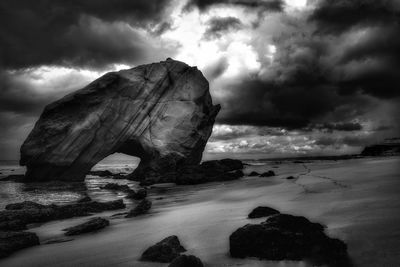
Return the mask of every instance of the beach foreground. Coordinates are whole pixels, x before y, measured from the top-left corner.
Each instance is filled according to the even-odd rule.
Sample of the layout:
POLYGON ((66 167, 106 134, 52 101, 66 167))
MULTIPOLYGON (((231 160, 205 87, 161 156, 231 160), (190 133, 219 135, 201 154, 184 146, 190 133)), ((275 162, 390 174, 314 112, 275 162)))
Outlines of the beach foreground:
MULTIPOLYGON (((274 170, 277 175, 273 177, 245 177, 239 180, 222 183, 212 183, 194 186, 175 186, 171 184, 156 185, 149 192, 154 205, 150 213, 141 217, 127 218, 116 216, 110 218, 111 226, 99 232, 74 237, 71 241, 38 246, 20 251, 0 261, 0 266, 166 266, 166 264, 139 261, 141 253, 148 247, 170 235, 177 235, 189 254, 197 255, 206 266, 308 266, 305 262, 284 262, 262 261, 255 259, 234 259, 229 256, 229 235, 238 228, 249 223, 258 223, 266 219, 247 219, 248 213, 254 208, 261 205, 272 207, 284 213, 304 216, 313 221, 327 225, 327 232, 329 236, 342 239, 348 246, 349 256, 355 266, 397 266, 400 261, 400 177, 400 157, 390 157, 388 158, 369 158, 338 161, 275 162, 269 161, 261 165, 246 166, 244 172, 274 170), (296 178, 292 180, 285 179, 290 175, 296 178)), ((41 243, 63 237, 62 229, 89 219, 85 217, 52 222, 28 229, 38 234, 41 243)), ((116 211, 93 215, 109 217, 116 211)))

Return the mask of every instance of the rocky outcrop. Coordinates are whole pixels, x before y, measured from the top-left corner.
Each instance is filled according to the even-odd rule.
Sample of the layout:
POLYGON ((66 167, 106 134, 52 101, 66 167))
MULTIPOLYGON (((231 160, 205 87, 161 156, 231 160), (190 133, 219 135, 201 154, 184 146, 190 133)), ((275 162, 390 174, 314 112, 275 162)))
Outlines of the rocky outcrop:
POLYGON ((39 239, 36 234, 28 232, 16 232, 10 231, 6 232, 0 231, 0 258, 6 257, 7 256, 14 252, 22 249, 25 248, 37 245, 39 245, 39 239))
POLYGON ((126 216, 127 218, 134 217, 145 214, 149 211, 152 205, 152 203, 150 200, 144 199, 138 203, 136 207, 131 210, 126 216))
POLYGON ((0 212, 0 230, 21 230, 25 229, 27 224, 34 223, 40 223, 54 220, 63 219, 81 216, 86 216, 91 214, 109 210, 116 210, 124 208, 126 207, 122 200, 114 200, 116 201, 103 202, 89 201, 59 206, 57 205, 43 205, 29 201, 25 202, 7 205, 5 210, 0 212))
POLYGON ((142 65, 131 69, 108 73, 81 89, 47 106, 22 146, 20 164, 27 167, 25 179, 29 181, 64 180, 69 181, 81 181, 96 163, 111 154, 118 152, 141 158, 139 166, 135 171, 135 176, 142 176, 149 172, 162 173, 173 170, 178 166, 192 165, 200 162, 205 145, 211 133, 213 124, 220 107, 219 105, 214 106, 210 95, 208 82, 196 67, 191 67, 181 62, 169 59, 165 61, 147 65, 142 65))
POLYGON ((168 266, 169 267, 202 267, 204 266, 200 259, 192 255, 180 255, 171 262, 168 266))
POLYGON ((180 242, 177 236, 169 236, 144 251, 141 257, 142 262, 143 261, 162 262, 166 263, 172 261, 179 256, 181 252, 185 252, 187 250, 182 246, 181 246, 180 242))
POLYGON ((235 231, 230 237, 230 253, 232 257, 240 258, 249 257, 257 257, 261 259, 272 260, 308 260, 317 265, 336 266, 349 266, 346 244, 341 240, 328 237, 324 232, 324 226, 318 223, 313 223, 304 217, 285 214, 278 214, 270 217, 264 222, 260 224, 249 224, 242 227, 235 231))
POLYGON ((249 213, 248 218, 252 219, 254 218, 258 218, 265 217, 281 213, 275 209, 268 207, 262 206, 260 206, 256 208, 249 213))
POLYGON ((369 146, 365 147, 361 153, 361 156, 393 156, 400 155, 400 138, 392 138, 388 139, 385 139, 382 143, 369 146))
POLYGON ((198 165, 190 165, 182 166, 173 171, 162 173, 149 173, 142 179, 139 177, 132 176, 131 179, 141 181, 141 185, 149 185, 157 183, 175 183, 179 185, 191 185, 209 182, 234 180, 244 176, 242 171, 243 167, 243 163, 240 160, 228 159, 206 161, 198 165))
POLYGON ((69 236, 92 232, 97 231, 106 227, 109 226, 109 221, 106 219, 99 217, 95 217, 84 223, 71 227, 65 229, 62 231, 65 231, 64 235, 69 236))

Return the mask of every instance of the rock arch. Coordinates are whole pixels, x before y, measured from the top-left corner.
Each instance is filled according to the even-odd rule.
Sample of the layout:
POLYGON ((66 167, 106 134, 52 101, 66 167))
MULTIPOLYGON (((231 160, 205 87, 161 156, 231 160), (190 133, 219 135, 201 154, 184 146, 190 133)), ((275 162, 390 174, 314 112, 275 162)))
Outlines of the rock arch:
POLYGON ((118 152, 141 158, 136 174, 143 174, 148 171, 161 172, 172 170, 178 166, 197 164, 201 161, 202 153, 212 130, 215 118, 220 109, 219 105, 213 105, 209 90, 209 83, 197 68, 175 60, 168 59, 162 62, 139 66, 131 69, 107 73, 84 88, 62 98, 46 107, 22 146, 20 164, 27 167, 25 178, 28 181, 46 181, 51 180, 82 181, 89 170, 98 162, 109 155, 118 152))

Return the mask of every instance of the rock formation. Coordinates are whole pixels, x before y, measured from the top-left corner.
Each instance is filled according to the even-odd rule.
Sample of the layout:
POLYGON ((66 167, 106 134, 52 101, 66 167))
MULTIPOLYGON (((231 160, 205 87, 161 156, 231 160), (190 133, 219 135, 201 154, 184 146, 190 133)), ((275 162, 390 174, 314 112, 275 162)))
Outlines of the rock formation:
POLYGON ((111 154, 118 152, 141 158, 141 162, 135 171, 136 175, 143 175, 147 172, 163 172, 179 166, 198 164, 201 159, 203 150, 210 135, 215 118, 220 109, 219 105, 214 106, 210 95, 208 82, 197 68, 178 61, 168 59, 162 62, 139 66, 131 69, 108 73, 81 89, 47 106, 44 110, 31 133, 22 145, 20 164, 27 166, 26 181, 64 180, 69 181, 81 181, 96 163, 111 154))

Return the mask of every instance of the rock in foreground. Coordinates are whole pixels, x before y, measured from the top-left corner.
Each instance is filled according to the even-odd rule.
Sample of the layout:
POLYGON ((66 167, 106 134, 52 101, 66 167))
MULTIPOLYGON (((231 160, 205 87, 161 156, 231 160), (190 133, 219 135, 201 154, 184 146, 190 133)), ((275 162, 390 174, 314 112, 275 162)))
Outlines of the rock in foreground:
POLYGON ((106 157, 116 152, 138 157, 142 160, 135 172, 139 174, 150 172, 163 173, 185 165, 199 164, 207 141, 211 133, 215 118, 220 109, 219 105, 213 106, 208 82, 199 70, 182 62, 168 59, 158 63, 143 65, 130 69, 107 73, 84 88, 66 96, 46 107, 22 146, 20 164, 27 167, 25 179, 29 181, 63 180, 68 181, 82 181, 93 166, 106 157))
POLYGON ((171 262, 168 266, 169 267, 202 267, 204 266, 200 259, 192 255, 180 255, 171 262))
POLYGON ((235 231, 230 237, 230 253, 232 257, 242 258, 247 257, 257 257, 261 259, 272 260, 309 260, 314 263, 319 264, 324 264, 330 266, 348 266, 347 248, 345 243, 341 240, 328 237, 324 232, 324 227, 320 224, 310 222, 306 217, 283 214, 277 214, 269 218, 264 222, 260 224, 249 224, 242 227, 235 231))
POLYGON ((0 231, 0 258, 6 257, 7 256, 14 252, 22 249, 25 248, 37 245, 39 245, 39 239, 36 235, 36 234, 28 232, 8 232, 0 231))
POLYGON ((124 208, 126 207, 122 200, 114 200, 116 201, 103 202, 89 201, 59 206, 57 205, 43 205, 32 202, 25 202, 7 205, 6 210, 0 212, 0 230, 18 230, 25 229, 26 225, 32 223, 40 223, 55 220, 89 215, 93 213, 96 213, 108 210, 116 210, 124 208), (16 224, 21 226, 24 228, 17 229, 13 228, 16 224))
POLYGON ((67 236, 77 235, 85 233, 92 232, 102 229, 108 226, 109 226, 109 221, 103 218, 99 217, 95 217, 84 223, 71 227, 65 229, 62 231, 67 231, 63 234, 67 236))
POLYGON ((181 244, 177 236, 170 236, 152 246, 145 250, 141 257, 141 261, 163 262, 164 263, 170 262, 179 256, 181 252, 187 251, 181 244))
POLYGON ((135 217, 140 215, 145 214, 149 211, 152 205, 152 203, 150 200, 144 199, 143 200, 139 202, 137 206, 128 213, 129 214, 125 216, 128 218, 131 217, 135 217))
POLYGON ((259 206, 249 213, 248 218, 258 218, 265 217, 281 213, 275 209, 268 207, 263 206, 259 206))

